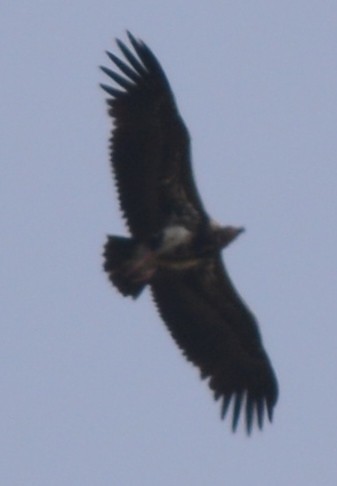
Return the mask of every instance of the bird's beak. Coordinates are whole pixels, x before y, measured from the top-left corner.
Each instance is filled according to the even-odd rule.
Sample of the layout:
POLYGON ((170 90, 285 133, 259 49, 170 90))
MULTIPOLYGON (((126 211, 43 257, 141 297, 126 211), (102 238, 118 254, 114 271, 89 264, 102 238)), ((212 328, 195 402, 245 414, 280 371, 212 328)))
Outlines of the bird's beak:
POLYGON ((241 233, 245 232, 245 228, 243 227, 231 227, 230 230, 230 235, 232 240, 233 240, 238 237, 241 233))

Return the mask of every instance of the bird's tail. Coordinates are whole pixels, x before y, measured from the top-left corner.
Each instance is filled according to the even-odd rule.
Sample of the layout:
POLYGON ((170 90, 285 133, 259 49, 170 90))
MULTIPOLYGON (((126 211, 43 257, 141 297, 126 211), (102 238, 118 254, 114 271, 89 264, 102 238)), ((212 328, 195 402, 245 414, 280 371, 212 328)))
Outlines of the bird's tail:
POLYGON ((136 299, 155 273, 155 260, 153 252, 137 242, 132 238, 117 236, 109 236, 105 245, 103 254, 104 258, 104 262, 103 266, 108 275, 110 280, 117 289, 125 296, 131 296, 136 299))

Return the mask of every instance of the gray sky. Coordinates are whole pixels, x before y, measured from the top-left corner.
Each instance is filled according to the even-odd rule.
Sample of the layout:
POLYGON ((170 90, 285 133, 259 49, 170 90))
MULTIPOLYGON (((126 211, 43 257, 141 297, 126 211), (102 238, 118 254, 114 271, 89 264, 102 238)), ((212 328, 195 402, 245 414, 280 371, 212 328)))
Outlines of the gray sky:
POLYGON ((176 1, 17 1, 1 5, 0 51, 1 77, 0 157, 1 161, 1 319, 0 483, 4 485, 126 486, 179 485, 260 485, 335 486, 337 471, 336 291, 337 63, 337 3, 332 1, 176 1), (149 43, 166 71, 192 138, 195 175, 208 212, 220 222, 247 226, 247 232, 224 253, 234 283, 259 320, 265 344, 278 375, 281 393, 273 424, 247 439, 242 429, 233 436, 228 423, 220 421, 219 404, 214 402, 206 384, 200 381, 197 370, 185 362, 156 313, 148 292, 136 302, 121 298, 109 284, 101 269, 101 247, 107 233, 124 233, 109 169, 107 143, 110 126, 99 82, 106 81, 96 66, 108 63, 103 50, 115 50, 114 37, 125 39, 126 28, 149 43))

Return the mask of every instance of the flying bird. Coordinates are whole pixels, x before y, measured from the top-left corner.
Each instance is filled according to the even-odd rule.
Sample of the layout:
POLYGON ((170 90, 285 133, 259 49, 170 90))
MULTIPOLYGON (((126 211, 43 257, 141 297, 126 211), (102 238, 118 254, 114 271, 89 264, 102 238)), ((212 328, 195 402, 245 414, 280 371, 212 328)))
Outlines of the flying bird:
POLYGON ((114 81, 112 85, 100 84, 107 94, 108 111, 113 121, 111 144, 111 162, 121 209, 131 236, 108 236, 104 249, 104 268, 113 284, 123 296, 138 297, 146 286, 150 287, 154 301, 162 318, 173 338, 187 359, 199 368, 202 378, 206 378, 216 400, 220 398, 222 419, 231 408, 233 432, 236 428, 242 415, 249 435, 254 425, 261 429, 266 415, 271 422, 278 395, 277 381, 269 359, 264 349, 256 320, 235 289, 229 277, 221 257, 221 251, 243 232, 243 227, 220 226, 210 218, 199 195, 192 173, 189 133, 180 115, 166 75, 156 57, 145 43, 135 38, 128 32, 129 46, 119 40, 116 41, 122 56, 106 52, 117 70, 101 67, 105 74, 114 81))

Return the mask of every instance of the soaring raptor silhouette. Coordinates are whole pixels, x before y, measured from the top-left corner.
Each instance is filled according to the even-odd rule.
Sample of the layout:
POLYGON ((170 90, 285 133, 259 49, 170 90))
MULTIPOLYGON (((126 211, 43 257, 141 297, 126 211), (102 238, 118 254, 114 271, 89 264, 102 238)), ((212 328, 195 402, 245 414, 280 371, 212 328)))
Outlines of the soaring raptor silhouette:
POLYGON ((261 428, 266 414, 271 422, 278 394, 277 381, 262 342, 255 318, 243 302, 231 283, 221 258, 221 251, 242 232, 243 228, 220 226, 210 219, 200 198, 192 175, 189 134, 177 109, 169 83, 161 66, 148 46, 128 33, 131 49, 118 39, 117 45, 124 56, 124 61, 110 52, 106 53, 120 72, 113 71, 105 67, 100 68, 114 81, 113 86, 100 85, 108 94, 109 115, 114 119, 111 142, 111 161, 119 196, 120 205, 132 237, 109 236, 104 248, 104 268, 115 287, 125 296, 137 297, 148 284, 160 314, 168 329, 185 356, 199 368, 202 378, 207 378, 215 398, 222 401, 221 412, 223 419, 232 401, 232 430, 236 430, 242 410, 245 416, 246 429, 249 434, 254 424, 261 428))

